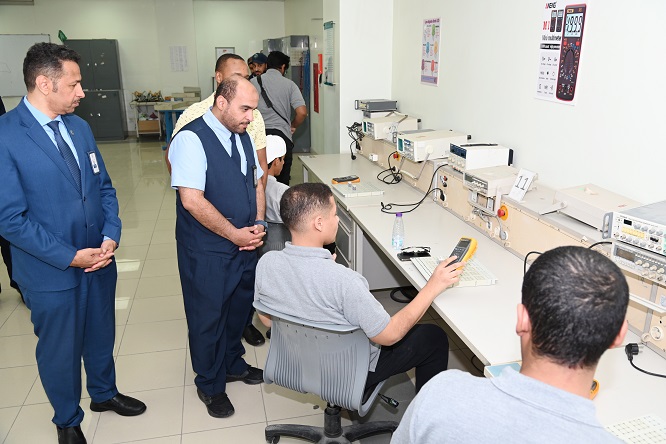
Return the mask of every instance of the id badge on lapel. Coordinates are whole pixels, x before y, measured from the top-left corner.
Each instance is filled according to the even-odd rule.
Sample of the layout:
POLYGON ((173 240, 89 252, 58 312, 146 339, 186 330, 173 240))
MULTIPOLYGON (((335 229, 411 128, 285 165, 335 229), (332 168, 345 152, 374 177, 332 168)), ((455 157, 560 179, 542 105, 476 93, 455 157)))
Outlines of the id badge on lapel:
POLYGON ((257 170, 257 166, 255 165, 252 166, 253 180, 254 187, 255 189, 258 185, 257 170))
POLYGON ((96 175, 100 174, 100 170, 98 162, 96 157, 96 153, 93 151, 91 151, 87 153, 88 155, 92 170, 93 174, 96 175))

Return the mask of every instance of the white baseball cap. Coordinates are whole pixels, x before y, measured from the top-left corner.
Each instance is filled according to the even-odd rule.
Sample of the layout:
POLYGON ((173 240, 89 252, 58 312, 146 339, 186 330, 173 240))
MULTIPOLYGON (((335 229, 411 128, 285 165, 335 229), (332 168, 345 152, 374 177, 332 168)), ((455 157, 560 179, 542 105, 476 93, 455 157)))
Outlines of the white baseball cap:
POLYGON ((286 153, 286 144, 284 140, 280 137, 276 135, 267 135, 266 140, 267 138, 266 156, 267 154, 267 163, 270 163, 277 158, 284 156, 286 153))

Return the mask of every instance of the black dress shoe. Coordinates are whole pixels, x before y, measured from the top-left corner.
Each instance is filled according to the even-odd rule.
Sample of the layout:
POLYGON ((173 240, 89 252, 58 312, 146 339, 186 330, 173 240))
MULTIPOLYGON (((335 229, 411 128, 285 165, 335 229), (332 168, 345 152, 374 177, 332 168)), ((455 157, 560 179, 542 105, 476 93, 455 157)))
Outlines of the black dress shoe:
POLYGON ((206 405, 209 415, 216 418, 225 418, 234 414, 235 410, 226 393, 221 393, 211 396, 204 393, 197 387, 197 393, 201 401, 206 405))
POLYGON ((248 369, 243 373, 239 375, 226 375, 226 381, 227 383, 239 381, 243 381, 245 384, 254 385, 264 382, 263 370, 252 366, 248 366, 248 369))
POLYGON ((261 332, 254 326, 254 325, 250 324, 245 327, 243 334, 243 337, 248 344, 254 346, 258 346, 264 344, 265 340, 261 332))
POLYGON ((76 426, 72 427, 63 428, 57 427, 57 431, 58 441, 59 444, 87 444, 86 439, 81 430, 80 426, 76 426))
POLYGON ((146 405, 142 402, 134 398, 118 393, 116 396, 104 402, 100 403, 91 402, 90 409, 95 412, 113 411, 122 416, 136 416, 142 414, 146 409, 146 405))

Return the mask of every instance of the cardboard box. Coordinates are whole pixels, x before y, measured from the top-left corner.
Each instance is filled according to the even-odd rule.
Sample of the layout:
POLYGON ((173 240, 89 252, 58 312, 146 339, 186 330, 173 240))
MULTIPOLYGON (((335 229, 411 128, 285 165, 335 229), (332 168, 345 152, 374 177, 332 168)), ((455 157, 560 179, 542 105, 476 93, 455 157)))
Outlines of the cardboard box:
POLYGON ((192 93, 190 92, 196 93, 199 97, 201 93, 201 88, 199 87, 189 87, 185 86, 187 87, 183 87, 183 92, 186 93, 192 93))
POLYGON ((190 98, 199 97, 196 92, 184 92, 182 93, 172 93, 171 96, 175 98, 190 98))
POLYGON ((137 122, 138 128, 139 133, 146 132, 159 132, 160 130, 159 120, 140 120, 137 122))

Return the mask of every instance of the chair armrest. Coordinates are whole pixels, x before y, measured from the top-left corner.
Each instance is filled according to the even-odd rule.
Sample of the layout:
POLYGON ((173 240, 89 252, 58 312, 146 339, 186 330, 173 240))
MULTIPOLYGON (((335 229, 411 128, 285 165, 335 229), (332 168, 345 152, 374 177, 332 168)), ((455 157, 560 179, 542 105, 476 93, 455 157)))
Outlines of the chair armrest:
POLYGON ((269 308, 259 301, 255 300, 253 303, 254 308, 258 311, 269 316, 281 319, 288 322, 302 325, 336 333, 349 333, 360 329, 360 327, 348 325, 330 324, 319 323, 306 320, 297 317, 282 313, 276 310, 269 308))

